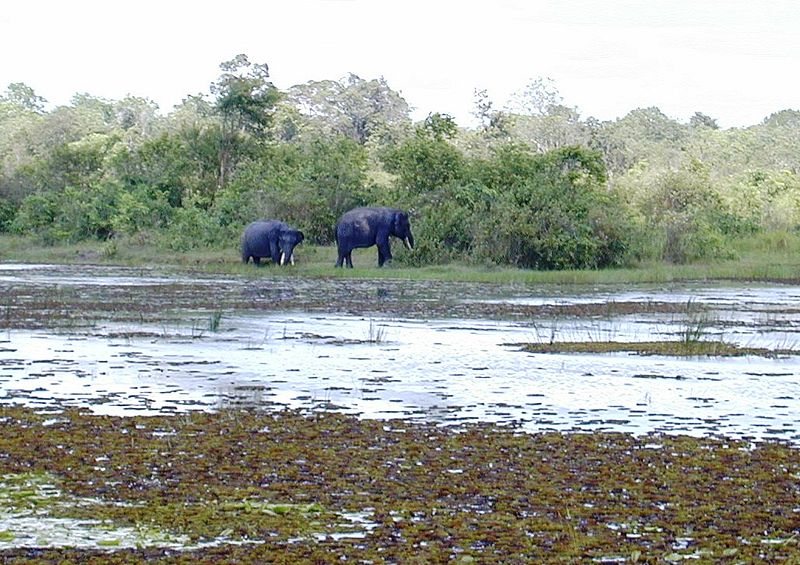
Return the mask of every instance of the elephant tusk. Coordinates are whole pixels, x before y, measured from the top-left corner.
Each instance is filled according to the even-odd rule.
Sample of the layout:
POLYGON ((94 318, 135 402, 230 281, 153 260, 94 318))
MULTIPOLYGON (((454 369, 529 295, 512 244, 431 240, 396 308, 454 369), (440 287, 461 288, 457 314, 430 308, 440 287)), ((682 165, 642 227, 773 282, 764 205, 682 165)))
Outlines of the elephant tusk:
POLYGON ((412 246, 408 237, 407 236, 404 240, 404 245, 405 243, 406 248, 410 250, 413 249, 413 246, 412 246))
POLYGON ((280 264, 281 266, 285 264, 285 253, 282 253, 281 256, 280 260, 280 264))
POLYGON ((293 253, 290 256, 290 263, 293 267, 295 264, 293 253))

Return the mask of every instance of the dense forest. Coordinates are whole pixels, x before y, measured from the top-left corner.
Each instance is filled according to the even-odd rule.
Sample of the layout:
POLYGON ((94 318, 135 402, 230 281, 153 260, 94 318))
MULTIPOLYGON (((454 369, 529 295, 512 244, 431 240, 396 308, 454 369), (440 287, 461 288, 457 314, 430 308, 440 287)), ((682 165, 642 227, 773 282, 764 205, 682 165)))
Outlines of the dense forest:
POLYGON ((446 114, 434 113, 414 124, 408 103, 382 79, 366 80, 352 74, 340 80, 311 81, 280 92, 271 82, 267 65, 251 63, 244 54, 220 65, 220 74, 207 93, 192 94, 165 116, 151 100, 131 96, 117 102, 77 93, 69 105, 45 110, 46 101, 23 83, 10 84, 0 98, 0 232, 24 235, 46 244, 96 239, 133 245, 150 244, 183 251, 202 246, 237 247, 243 225, 257 218, 279 218, 303 230, 309 243, 331 244, 338 215, 357 205, 389 205, 410 211, 417 244, 416 252, 399 255, 396 260, 413 265, 459 261, 539 269, 598 268, 649 259, 683 262, 727 256, 733 238, 762 233, 786 234, 800 227, 800 110, 780 110, 749 128, 720 129, 713 118, 698 111, 686 124, 667 117, 657 108, 639 108, 612 122, 581 117, 577 109, 565 104, 551 80, 534 79, 502 110, 482 91, 475 91, 474 112, 478 127, 463 128, 446 114))

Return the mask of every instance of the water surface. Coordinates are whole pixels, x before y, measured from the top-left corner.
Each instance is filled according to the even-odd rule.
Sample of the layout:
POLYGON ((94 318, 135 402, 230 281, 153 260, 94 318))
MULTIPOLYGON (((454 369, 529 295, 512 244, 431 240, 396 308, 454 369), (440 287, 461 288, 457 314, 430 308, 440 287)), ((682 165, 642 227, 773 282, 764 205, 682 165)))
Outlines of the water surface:
POLYGON ((45 409, 68 405, 86 406, 97 412, 124 415, 241 406, 263 409, 339 410, 369 418, 409 418, 449 424, 471 421, 491 421, 533 432, 544 430, 614 430, 637 433, 659 432, 800 440, 800 362, 797 356, 722 358, 681 358, 624 354, 527 354, 514 344, 533 341, 638 341, 681 338, 689 330, 742 345, 794 350, 800 318, 800 286, 711 284, 596 286, 539 286, 301 278, 280 276, 265 268, 248 277, 179 274, 147 269, 0 264, 0 403, 23 403, 45 409))

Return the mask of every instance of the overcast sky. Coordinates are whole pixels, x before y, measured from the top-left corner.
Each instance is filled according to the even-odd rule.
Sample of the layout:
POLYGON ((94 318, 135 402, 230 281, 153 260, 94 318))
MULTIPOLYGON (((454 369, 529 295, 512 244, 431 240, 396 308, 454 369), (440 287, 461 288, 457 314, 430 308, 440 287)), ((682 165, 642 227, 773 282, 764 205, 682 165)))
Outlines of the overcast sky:
POLYGON ((268 63, 273 84, 282 89, 311 80, 338 79, 352 72, 367 80, 382 77, 412 105, 415 120, 435 111, 453 115, 461 125, 471 125, 475 89, 486 89, 496 108, 503 108, 509 96, 537 77, 552 78, 567 105, 577 107, 584 118, 615 119, 638 107, 656 106, 669 116, 686 122, 697 110, 710 115, 723 127, 753 126, 775 110, 800 109, 800 4, 794 0, 280 0, 204 2, 199 0, 139 0, 130 3, 105 0, 30 0, 4 3, 0 16, 0 92, 11 82, 24 82, 52 105, 68 104, 76 92, 117 100, 129 94, 153 99, 166 114, 188 94, 209 93, 209 84, 220 75, 219 64, 243 52, 254 63, 268 63))

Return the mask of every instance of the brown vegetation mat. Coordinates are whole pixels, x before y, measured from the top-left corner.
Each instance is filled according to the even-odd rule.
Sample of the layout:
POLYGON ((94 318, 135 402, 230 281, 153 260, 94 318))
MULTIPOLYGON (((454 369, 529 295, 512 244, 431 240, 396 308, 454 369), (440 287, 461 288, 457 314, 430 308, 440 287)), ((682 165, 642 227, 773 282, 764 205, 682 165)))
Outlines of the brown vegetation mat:
POLYGON ((660 355, 685 357, 702 356, 715 356, 724 357, 753 356, 776 357, 796 354, 795 350, 770 350, 765 348, 745 347, 719 340, 672 340, 665 341, 628 342, 608 341, 566 342, 555 341, 551 343, 521 343, 508 345, 520 347, 523 351, 531 353, 612 353, 623 352, 641 355, 660 355))
POLYGON ((573 304, 530 305, 498 301, 462 300, 457 288, 449 291, 439 291, 431 299, 388 290, 385 295, 359 280, 359 286, 352 288, 347 286, 335 287, 328 293, 321 291, 305 293, 282 286, 208 289, 196 284, 131 287, 104 287, 102 293, 83 288, 67 289, 10 287, 5 290, 0 305, 0 329, 74 328, 89 327, 99 320, 110 319, 142 323, 151 323, 166 319, 180 312, 219 312, 235 310, 331 312, 365 316, 399 316, 411 318, 479 318, 520 320, 580 317, 603 318, 641 314, 687 314, 686 303, 652 302, 616 302, 573 304))
POLYGON ((400 563, 668 562, 697 557, 702 562, 773 562, 800 559, 800 450, 781 444, 657 435, 638 438, 618 433, 573 434, 545 433, 531 435, 489 425, 469 425, 457 430, 397 421, 364 421, 333 413, 306 416, 293 412, 230 412, 123 418, 96 416, 77 410, 39 415, 25 408, 0 408, 0 474, 50 473, 64 491, 95 503, 56 510, 67 515, 109 519, 118 524, 145 524, 188 536, 192 543, 222 539, 228 542, 200 549, 11 549, 0 552, 3 562, 330 563, 400 563), (356 539, 334 538, 344 512, 365 512, 374 529, 356 539), (304 505, 306 512, 268 511, 266 504, 304 505), (237 546, 228 541, 257 541, 237 546))

